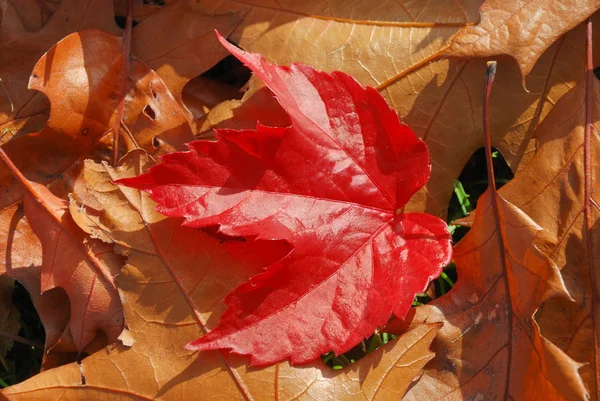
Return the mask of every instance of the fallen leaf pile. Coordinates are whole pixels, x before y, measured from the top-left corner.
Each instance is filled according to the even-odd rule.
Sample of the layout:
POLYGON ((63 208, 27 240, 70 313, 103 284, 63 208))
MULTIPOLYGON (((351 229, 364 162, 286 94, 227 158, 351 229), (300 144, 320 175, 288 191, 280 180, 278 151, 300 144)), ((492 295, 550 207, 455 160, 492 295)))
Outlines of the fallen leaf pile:
POLYGON ((287 1, 0 0, 0 338, 0 363, 14 340, 24 341, 11 297, 15 279, 28 291, 46 333, 43 356, 42 372, 0 391, 0 399, 13 400, 294 400, 600 400, 600 151, 600 82, 592 70, 600 65, 598 0, 287 1), (461 223, 473 226, 463 239, 453 245, 445 220, 454 183, 474 151, 485 145, 488 158, 488 190, 479 198, 475 212, 461 223), (339 371, 325 365, 319 357, 331 351, 340 356, 381 330, 397 337, 339 371), (459 277, 451 291, 420 307, 410 305, 452 261, 459 277), (213 65, 231 62, 231 54, 253 72, 248 82, 234 83, 210 79, 213 65), (492 145, 504 156, 516 177, 497 191, 491 169, 492 145), (488 60, 498 60, 494 87, 488 60))

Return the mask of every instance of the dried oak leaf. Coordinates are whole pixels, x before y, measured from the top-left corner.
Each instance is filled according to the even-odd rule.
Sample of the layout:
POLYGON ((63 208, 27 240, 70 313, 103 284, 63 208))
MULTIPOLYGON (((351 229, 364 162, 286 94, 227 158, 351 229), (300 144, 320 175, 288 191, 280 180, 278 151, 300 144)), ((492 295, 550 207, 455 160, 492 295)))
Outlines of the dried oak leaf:
MULTIPOLYGON (((182 349, 189 339, 203 334, 213 326, 222 308, 221 299, 232 288, 260 270, 263 264, 287 252, 287 248, 275 248, 273 244, 248 243, 236 241, 223 242, 197 230, 180 225, 182 220, 167 218, 155 212, 155 205, 146 194, 112 183, 116 180, 140 174, 148 161, 141 151, 134 151, 125 157, 121 166, 115 169, 105 164, 86 162, 85 179, 103 209, 98 216, 79 212, 83 228, 106 234, 129 259, 116 281, 122 298, 132 346, 115 345, 84 359, 80 365, 74 363, 38 375, 24 382, 3 390, 1 394, 9 400, 48 401, 63 399, 78 400, 111 400, 122 397, 132 400, 210 400, 217 394, 224 399, 293 399, 305 396, 327 400, 381 400, 399 398, 432 355, 428 349, 440 324, 426 324, 412 330, 342 371, 335 373, 321 363, 295 368, 286 363, 263 369, 249 369, 241 358, 216 352, 198 353, 182 349)), ((273 346, 277 346, 278 333, 272 333, 273 346)))
POLYGON ((584 21, 600 8, 600 0, 486 0, 481 6, 480 10, 482 18, 480 23, 474 26, 466 27, 454 37, 451 46, 445 54, 449 57, 487 57, 501 55, 510 55, 517 60, 523 79, 529 74, 540 55, 562 35, 584 21))
MULTIPOLYGON (((495 193, 488 190, 478 201, 474 226, 454 248, 454 259, 457 267, 458 281, 448 294, 424 306, 413 309, 406 320, 419 326, 424 321, 445 323, 431 347, 437 355, 427 366, 419 381, 408 391, 404 400, 446 399, 469 400, 475 399, 522 400, 583 400, 587 394, 577 369, 582 366, 541 335, 533 316, 542 302, 552 296, 560 295, 567 300, 568 295, 557 267, 535 244, 544 231, 524 213, 495 193)), ((396 331, 391 324, 386 330, 396 331)), ((395 323, 402 328, 405 323, 395 323)))
POLYGON ((285 240, 294 247, 291 253, 234 290, 224 301, 229 306, 216 329, 188 346, 193 349, 202 350, 228 348, 239 354, 250 354, 252 365, 265 365, 287 359, 294 363, 306 363, 333 349, 337 355, 350 349, 388 320, 391 313, 402 318, 410 307, 415 293, 421 292, 451 259, 451 244, 445 223, 437 217, 420 213, 401 213, 400 209, 429 178, 428 149, 399 119, 374 89, 362 87, 348 75, 339 72, 328 74, 302 64, 282 68, 266 62, 262 56, 241 51, 220 38, 223 45, 254 71, 276 95, 293 124, 286 128, 272 128, 258 124, 256 130, 221 130, 217 142, 197 141, 188 144, 190 151, 165 155, 161 164, 153 167, 147 174, 122 182, 149 192, 163 215, 184 217, 186 226, 203 227, 218 224, 220 232, 227 235, 285 240), (268 334, 278 332, 279 347, 273 347, 268 334))
POLYGON ((500 193, 525 212, 537 223, 552 234, 556 240, 547 242, 545 250, 561 270, 567 289, 576 302, 569 302, 560 298, 549 300, 542 307, 537 317, 542 333, 574 359, 587 364, 580 370, 594 401, 600 399, 600 322, 598 318, 600 299, 598 291, 600 264, 599 250, 600 246, 600 193, 599 189, 600 163, 600 83, 589 71, 589 82, 582 82, 561 98, 534 135, 540 146, 533 159, 500 193), (585 126, 590 126, 590 143, 585 145, 585 126), (589 170, 585 166, 586 153, 590 160, 589 170), (585 193, 589 184, 589 194, 585 193), (590 207, 586 212, 586 202, 590 207))
MULTIPOLYGON (((122 67, 121 42, 119 38, 98 30, 87 30, 70 35, 62 40, 40 59, 33 71, 29 86, 46 94, 51 99, 52 111, 49 121, 41 132, 18 137, 3 145, 4 149, 24 175, 31 180, 45 184, 54 180, 81 158, 88 155, 100 146, 99 142, 117 118, 116 107, 119 101, 118 90, 119 75, 122 67)), ((155 154, 180 148, 183 143, 193 138, 184 114, 160 78, 142 62, 134 60, 131 65, 130 80, 124 112, 138 145, 155 154)), ((21 193, 10 171, 4 167, 0 172, 0 187, 5 191, 0 205, 2 210, 20 199, 21 193)))
MULTIPOLYGON (((481 114, 481 77, 485 69, 485 60, 443 60, 431 62, 443 56, 454 35, 466 25, 476 25, 479 21, 478 8, 481 2, 417 2, 381 3, 380 7, 356 1, 296 2, 238 1, 222 1, 217 3, 206 0, 197 2, 195 6, 206 12, 224 13, 245 10, 244 20, 229 37, 246 50, 260 53, 277 64, 303 62, 323 70, 340 70, 354 76, 361 84, 375 86, 386 98, 400 116, 428 145, 432 166, 431 178, 425 187, 416 194, 406 206, 408 211, 423 211, 445 217, 452 192, 452 185, 473 153, 483 145, 480 120, 472 117, 481 114)), ((532 154, 533 146, 528 147, 530 136, 560 96, 582 79, 584 52, 575 32, 565 36, 543 54, 528 78, 527 90, 522 87, 519 66, 509 57, 502 58, 497 87, 492 99, 491 108, 496 111, 492 123, 493 146, 500 150, 511 167, 516 170, 523 156, 532 154)), ((505 2, 508 9, 512 2, 505 2)))

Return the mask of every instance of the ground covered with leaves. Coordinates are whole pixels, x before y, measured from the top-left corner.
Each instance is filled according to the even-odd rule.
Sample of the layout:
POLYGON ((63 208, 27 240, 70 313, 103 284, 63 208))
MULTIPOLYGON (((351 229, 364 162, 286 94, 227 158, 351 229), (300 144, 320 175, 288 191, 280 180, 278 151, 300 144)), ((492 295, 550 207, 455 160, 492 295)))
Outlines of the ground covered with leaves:
POLYGON ((280 1, 0 0, 0 386, 0 400, 80 400, 317 399, 600 400, 599 241, 600 81, 594 74, 600 64, 598 0, 348 1, 280 1))

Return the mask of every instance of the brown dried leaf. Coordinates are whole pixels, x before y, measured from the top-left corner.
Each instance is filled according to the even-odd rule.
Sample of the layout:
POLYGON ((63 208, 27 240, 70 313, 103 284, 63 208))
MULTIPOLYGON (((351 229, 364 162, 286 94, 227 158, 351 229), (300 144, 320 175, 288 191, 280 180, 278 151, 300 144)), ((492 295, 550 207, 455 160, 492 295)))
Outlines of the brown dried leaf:
MULTIPOLYGON (((428 145, 433 168, 430 181, 407 205, 407 211, 424 211, 444 217, 452 192, 452 183, 473 153, 483 144, 480 120, 477 116, 481 115, 481 77, 485 68, 485 60, 445 60, 429 63, 445 53, 445 46, 457 31, 457 25, 475 24, 479 17, 477 10, 479 3, 414 2, 365 8, 357 2, 328 1, 329 6, 316 2, 279 2, 280 6, 266 1, 244 2, 222 1, 216 4, 207 0, 197 3, 202 11, 220 13, 246 10, 243 21, 229 37, 247 50, 259 52, 280 65, 300 61, 325 70, 341 70, 351 74, 363 84, 377 87, 402 118, 428 145), (408 15, 419 15, 411 20, 408 15), (426 7, 418 10, 409 7, 426 7)), ((493 95, 491 107, 495 114, 492 123, 492 144, 502 153, 511 167, 516 170, 523 157, 528 161, 535 147, 529 141, 531 135, 559 97, 583 79, 583 42, 578 40, 584 30, 580 27, 566 35, 545 52, 530 75, 527 90, 522 87, 519 66, 508 57, 502 58, 497 89, 493 95)), ((203 121, 199 132, 204 133, 212 129, 211 120, 222 121, 228 115, 243 113, 234 101, 228 104, 203 121)), ((252 104, 244 113, 251 113, 252 104)))
POLYGON ((274 1, 266 0, 222 1, 201 0, 193 2, 193 8, 209 14, 221 14, 235 12, 243 12, 244 21, 228 37, 246 50, 260 53, 280 65, 300 61, 325 71, 340 70, 352 75, 364 85, 377 86, 426 64, 444 52, 453 35, 467 24, 476 24, 479 20, 478 7, 482 0, 468 1, 443 0, 423 2, 384 2, 377 4, 360 0, 343 0, 298 2, 294 0, 274 1))
POLYGON ((594 401, 600 399, 600 371, 599 366, 600 322, 598 318, 600 299, 598 289, 600 265, 598 254, 600 247, 600 193, 598 184, 600 176, 600 82, 594 77, 589 90, 584 83, 579 84, 562 98, 536 132, 534 137, 539 143, 539 148, 533 160, 505 187, 501 189, 502 195, 519 207, 541 226, 553 235, 554 239, 545 243, 545 250, 561 270, 567 289, 576 302, 571 302, 558 298, 547 301, 542 307, 537 318, 543 334, 574 359, 587 364, 580 370, 594 401), (586 172, 584 166, 584 128, 586 124, 586 99, 590 99, 592 124, 589 152, 591 171, 586 172), (585 186, 588 179, 591 191, 591 207, 589 213, 591 229, 587 228, 585 218, 585 186))
MULTIPOLYGON (((18 137, 2 146, 28 178, 44 183, 62 182, 57 189, 60 194, 68 193, 69 182, 79 174, 78 159, 95 153, 101 156, 107 145, 101 142, 103 136, 114 120, 116 105, 118 101, 118 79, 122 65, 121 42, 119 38, 100 31, 86 31, 66 37, 41 59, 34 70, 30 85, 48 95, 52 103, 51 117, 44 129, 39 133, 18 137), (77 81, 82 85, 73 85, 77 81)), ((141 62, 133 61, 130 77, 132 83, 125 106, 125 114, 132 130, 137 131, 136 141, 154 154, 178 149, 193 137, 184 114, 159 77, 141 62)), ((13 242, 11 238, 28 237, 31 230, 26 223, 12 225, 16 202, 20 201, 22 190, 4 164, 0 168, 0 184, 3 194, 0 204, 0 220, 2 231, 2 252, 9 252, 13 242)), ((79 351, 93 336, 91 331, 86 331, 87 339, 70 340, 70 333, 65 334, 64 318, 60 318, 54 323, 44 317, 45 313, 39 310, 39 302, 37 306, 48 333, 47 347, 52 346, 63 336, 62 344, 73 342, 79 351)), ((19 255, 23 260, 30 258, 37 260, 35 266, 39 266, 40 248, 37 244, 24 248, 28 255, 19 255)), ((32 279, 16 277, 9 272, 10 276, 22 281, 33 294, 40 294, 40 282, 32 279)), ((108 330, 111 341, 118 335, 115 329, 108 330)), ((3 258, 0 263, 12 263, 11 258, 3 258)), ((79 335, 83 331, 74 329, 69 331, 79 335)), ((82 322, 71 321, 72 326, 82 322)))
MULTIPOLYGON (((113 125, 119 100, 118 82, 122 65, 121 42, 119 38, 97 30, 87 30, 70 35, 62 40, 38 62, 32 73, 30 87, 41 91, 51 99, 52 111, 49 121, 41 132, 16 138, 5 144, 3 148, 24 175, 35 182, 46 183, 51 182, 80 158, 89 154, 99 146, 99 141, 113 125)), ((126 98, 124 118, 134 135, 139 145, 153 154, 179 149, 193 137, 184 114, 160 78, 144 64, 134 60, 131 65, 130 86, 126 98)), ((19 200, 21 195, 12 175, 5 167, 0 172, 0 187, 7 189, 0 203, 2 209, 19 200)))
POLYGON ((523 82, 542 53, 562 35, 584 21, 600 7, 600 0, 486 0, 480 8, 482 19, 478 25, 467 27, 456 35, 451 46, 445 55, 449 57, 469 58, 474 57, 489 57, 501 55, 509 55, 517 59, 523 78, 523 82))
POLYGON ((8 0, 12 5, 19 16, 23 25, 28 31, 33 32, 42 28, 56 11, 62 0, 8 0))
MULTIPOLYGON (((120 31, 114 22, 113 2, 109 0, 63 0, 45 25, 34 33, 27 32, 12 5, 6 0, 0 4, 1 23, 0 28, 0 53, 10 56, 0 58, 0 77, 4 90, 0 89, 0 133, 10 128, 10 135, 0 139, 0 144, 6 142, 11 136, 38 131, 47 119, 49 105, 47 99, 39 93, 28 90, 29 76, 34 65, 43 54, 60 40, 71 33, 91 28, 101 29, 110 34, 118 35, 120 31)), ((241 20, 238 14, 228 14, 220 16, 210 16, 192 11, 183 1, 162 8, 132 30, 132 54, 157 70, 176 100, 180 102, 181 91, 186 82, 209 69, 228 53, 217 41, 213 32, 215 28, 225 35, 229 34, 241 20)), ((34 2, 40 7, 44 4, 44 0, 34 2)), ((118 56, 113 56, 109 61, 116 60, 118 56)))
POLYGON ((411 324, 440 321, 445 323, 431 347, 437 355, 427 367, 419 382, 409 390, 404 400, 441 399, 447 397, 459 400, 481 399, 524 400, 584 400, 586 392, 578 372, 581 365, 573 360, 541 335, 533 317, 540 303, 551 296, 560 295, 564 298, 568 296, 558 269, 548 257, 535 246, 542 229, 517 208, 499 196, 488 191, 479 199, 474 226, 456 247, 454 255, 459 280, 448 294, 422 307, 415 308, 411 324))
POLYGON ((241 99, 242 93, 236 86, 226 83, 211 79, 202 75, 193 79, 186 84, 182 93, 182 99, 187 108, 191 111, 196 120, 203 118, 212 108, 223 102, 234 99, 241 99))
POLYGON ((213 31, 217 30, 224 36, 228 36, 242 20, 240 13, 231 13, 220 15, 208 15, 195 11, 184 2, 178 2, 161 8, 159 12, 154 13, 137 26, 132 32, 132 53, 138 58, 143 61, 161 77, 176 100, 181 103, 182 90, 188 81, 206 71, 227 55, 227 51, 217 40, 213 31))

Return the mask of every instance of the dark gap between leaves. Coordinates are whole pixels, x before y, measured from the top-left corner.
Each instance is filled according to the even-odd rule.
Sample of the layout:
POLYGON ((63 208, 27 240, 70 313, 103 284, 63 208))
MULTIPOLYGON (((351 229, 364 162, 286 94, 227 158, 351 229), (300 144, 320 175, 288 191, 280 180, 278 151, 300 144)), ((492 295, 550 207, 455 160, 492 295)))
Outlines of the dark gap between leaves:
POLYGON ((245 66, 238 59, 231 55, 224 58, 211 68, 202 74, 203 77, 226 84, 234 86, 241 89, 251 77, 251 72, 249 68, 245 66))
POLYGON ((241 99, 243 95, 242 89, 251 77, 251 71, 234 57, 230 55, 224 58, 211 68, 202 74, 189 81, 183 88, 182 97, 183 101, 186 106, 192 113, 196 119, 200 119, 205 116, 208 111, 225 100, 241 99))
MULTIPOLYGON (((115 22, 119 28, 124 29, 125 29, 126 23, 126 16, 114 16, 115 22)), ((132 28, 134 28, 140 23, 135 20, 132 20, 132 28)))
MULTIPOLYGON (((43 354, 43 350, 18 342, 13 342, 12 346, 8 351, 5 358, 8 370, 0 363, 0 386, 5 387, 8 385, 13 385, 23 381, 39 373, 40 371, 43 354)), ((13 303, 19 312, 21 328, 18 335, 32 341, 41 344, 45 344, 45 332, 38 314, 31 301, 30 295, 24 287, 19 283, 15 281, 15 285, 12 298, 13 303)))

